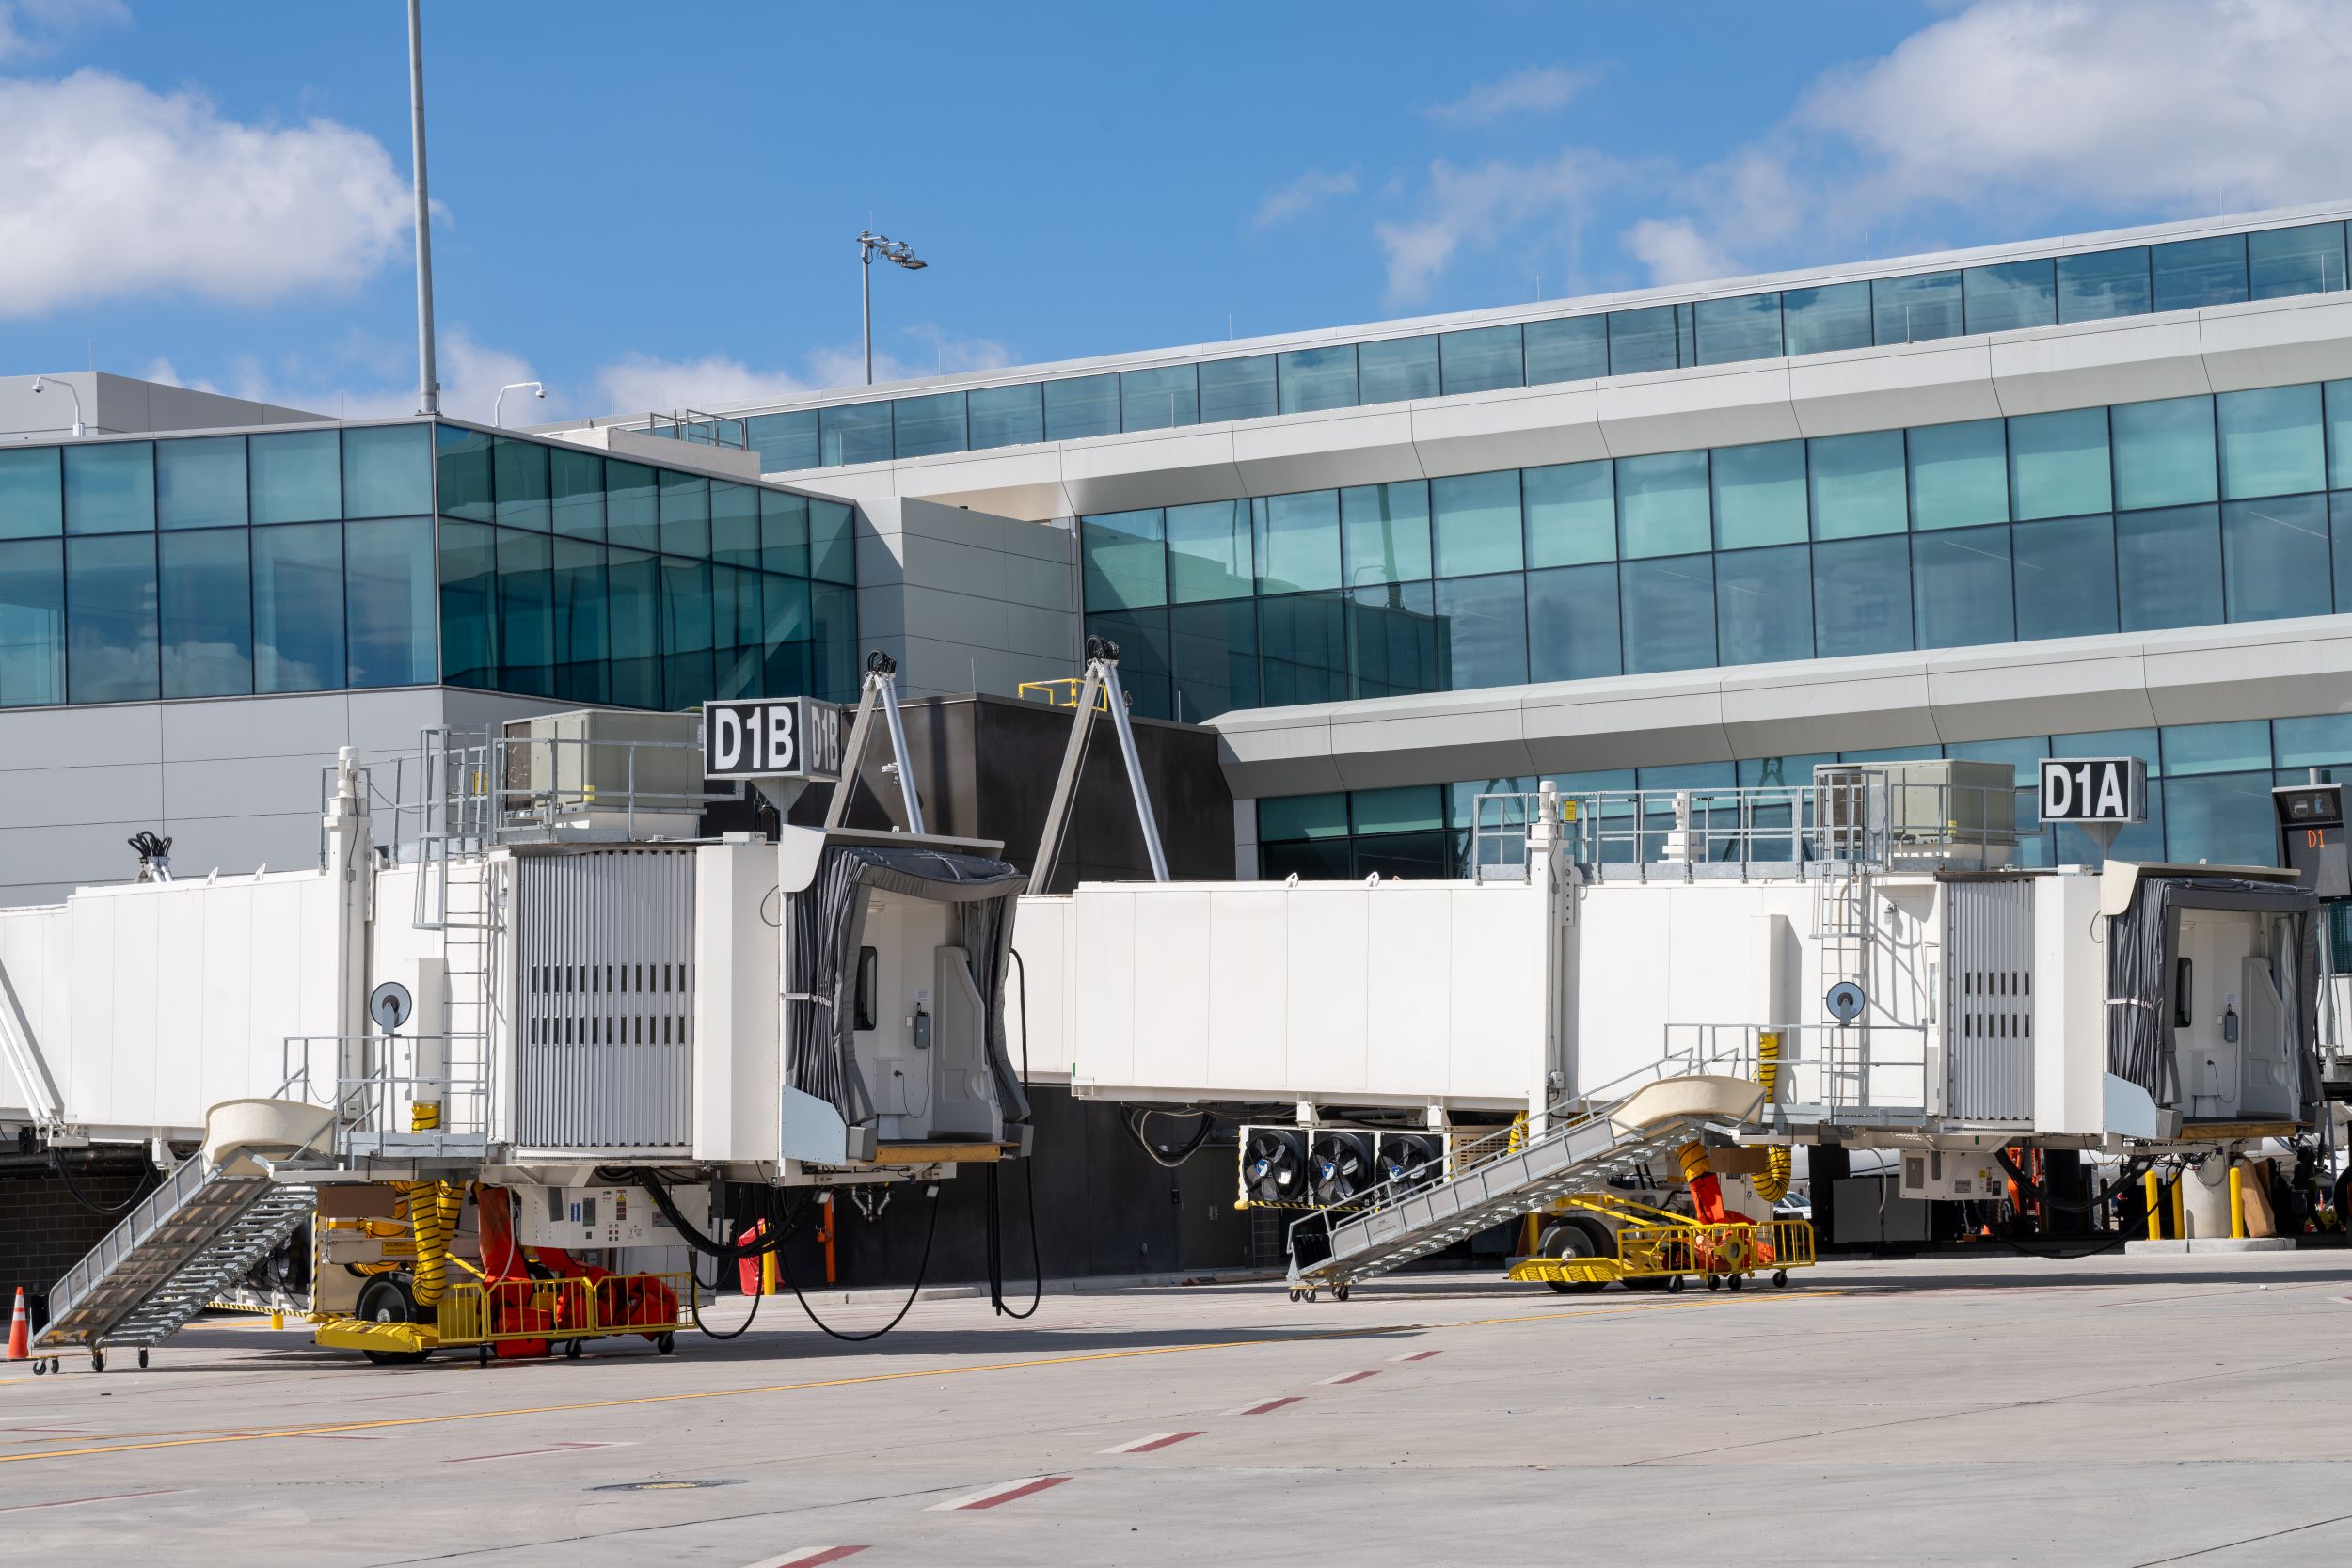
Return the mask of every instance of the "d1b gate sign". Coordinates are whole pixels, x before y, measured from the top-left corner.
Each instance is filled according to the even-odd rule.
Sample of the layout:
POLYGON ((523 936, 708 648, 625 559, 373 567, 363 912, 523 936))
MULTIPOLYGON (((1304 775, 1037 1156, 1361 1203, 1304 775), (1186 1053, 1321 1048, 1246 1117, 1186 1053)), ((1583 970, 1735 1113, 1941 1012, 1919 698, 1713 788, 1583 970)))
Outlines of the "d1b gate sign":
POLYGON ((2146 762, 2137 756, 2079 759, 2043 759, 2040 765, 2040 816, 2044 822, 2107 823, 2122 824, 2137 823, 2146 820, 2146 762))
POLYGON ((789 778, 820 781, 838 779, 842 749, 840 709, 804 696, 766 700, 706 702, 702 724, 705 775, 710 779, 789 778))

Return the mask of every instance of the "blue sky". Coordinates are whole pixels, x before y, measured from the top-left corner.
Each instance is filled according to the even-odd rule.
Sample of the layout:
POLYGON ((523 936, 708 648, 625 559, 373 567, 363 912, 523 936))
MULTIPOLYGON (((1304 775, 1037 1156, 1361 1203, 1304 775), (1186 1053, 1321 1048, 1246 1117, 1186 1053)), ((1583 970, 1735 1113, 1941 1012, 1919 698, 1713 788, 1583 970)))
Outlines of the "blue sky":
MULTIPOLYGON (((931 261, 920 275, 877 268, 877 346, 884 377, 1102 354, 1629 287, 2344 196, 2352 12, 2316 0, 1979 0, 1974 4, 1287 4, 1149 6, 476 4, 425 3, 437 295, 448 406, 478 417, 501 381, 545 378, 544 416, 711 404, 857 379, 856 231, 870 220, 931 261)), ((414 405, 403 5, 0 0, 0 373, 102 367, 344 413, 414 405)))

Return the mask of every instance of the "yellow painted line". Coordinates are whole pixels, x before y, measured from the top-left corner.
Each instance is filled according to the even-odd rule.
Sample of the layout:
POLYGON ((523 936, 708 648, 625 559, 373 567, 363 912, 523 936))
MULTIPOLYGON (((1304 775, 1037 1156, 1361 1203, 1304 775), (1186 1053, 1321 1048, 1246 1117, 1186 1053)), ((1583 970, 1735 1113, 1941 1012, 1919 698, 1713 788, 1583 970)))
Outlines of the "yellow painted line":
MULTIPOLYGON (((1007 1371, 1213 1351, 1266 1348, 1327 1340, 1352 1339, 1421 1332, 1694 1307, 1709 1304, 1705 1298, 1689 1302, 1666 1302, 1503 1316, 1442 1323, 1419 1323, 1310 1332, 1279 1338, 1133 1349, 955 1367, 912 1370, 763 1386, 698 1390, 609 1400, 303 1427, 231 1433, 1 1455, 0 1465, 236 1442, 246 1442, 548 1414, 560 1414, 880 1384, 888 1382, 1007 1371)), ((1792 1291, 1752 1299, 1757 1303, 1834 1293, 1792 1291)))

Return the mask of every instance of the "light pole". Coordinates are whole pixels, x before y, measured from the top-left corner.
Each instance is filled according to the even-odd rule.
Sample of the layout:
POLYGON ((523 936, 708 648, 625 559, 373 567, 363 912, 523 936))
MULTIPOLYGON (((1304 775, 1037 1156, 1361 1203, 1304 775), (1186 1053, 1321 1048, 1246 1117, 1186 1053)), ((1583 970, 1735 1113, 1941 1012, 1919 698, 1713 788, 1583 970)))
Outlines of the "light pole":
MULTIPOLYGON (((71 433, 73 438, 83 438, 87 434, 83 409, 76 388, 71 382, 59 382, 53 384, 67 391, 72 400, 74 411, 71 433)), ((44 376, 36 376, 30 388, 35 395, 41 394, 50 384, 44 376)))
POLYGON ((412 115, 412 182, 420 362, 419 413, 437 416, 439 387, 437 374, 432 282, 420 0, 411 0, 408 8, 410 78, 412 115))
POLYGON ((886 259, 909 270, 922 270, 928 264, 915 256, 908 244, 867 230, 857 236, 861 253, 864 360, 866 385, 873 385, 873 373, 871 340, 870 267, 874 255, 879 252, 886 259))
POLYGON ((504 397, 511 391, 531 388, 538 399, 544 400, 546 395, 542 382, 536 380, 505 385, 500 390, 494 403, 494 427, 502 427, 502 404, 504 397))

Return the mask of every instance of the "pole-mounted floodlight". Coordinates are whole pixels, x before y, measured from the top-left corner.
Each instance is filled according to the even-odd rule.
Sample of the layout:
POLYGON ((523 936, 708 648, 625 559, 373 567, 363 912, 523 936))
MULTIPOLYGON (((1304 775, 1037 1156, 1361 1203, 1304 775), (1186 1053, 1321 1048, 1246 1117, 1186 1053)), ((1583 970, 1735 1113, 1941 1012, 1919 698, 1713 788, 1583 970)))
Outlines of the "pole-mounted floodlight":
POLYGON ((502 426, 502 404, 504 397, 513 390, 531 389, 538 399, 544 400, 546 395, 542 382, 534 380, 506 385, 501 388, 494 403, 494 426, 502 426))
POLYGON ((861 257, 865 381, 869 387, 873 382, 871 338, 870 265, 876 253, 910 271, 924 269, 929 264, 917 257, 907 244, 866 230, 858 236, 861 257))
MULTIPOLYGON (((74 411, 71 432, 72 437, 80 438, 87 435, 84 414, 77 388, 69 382, 58 382, 54 384, 66 390, 72 400, 74 411)), ((31 391, 37 395, 43 392, 50 384, 44 376, 37 376, 32 383, 31 391)))

